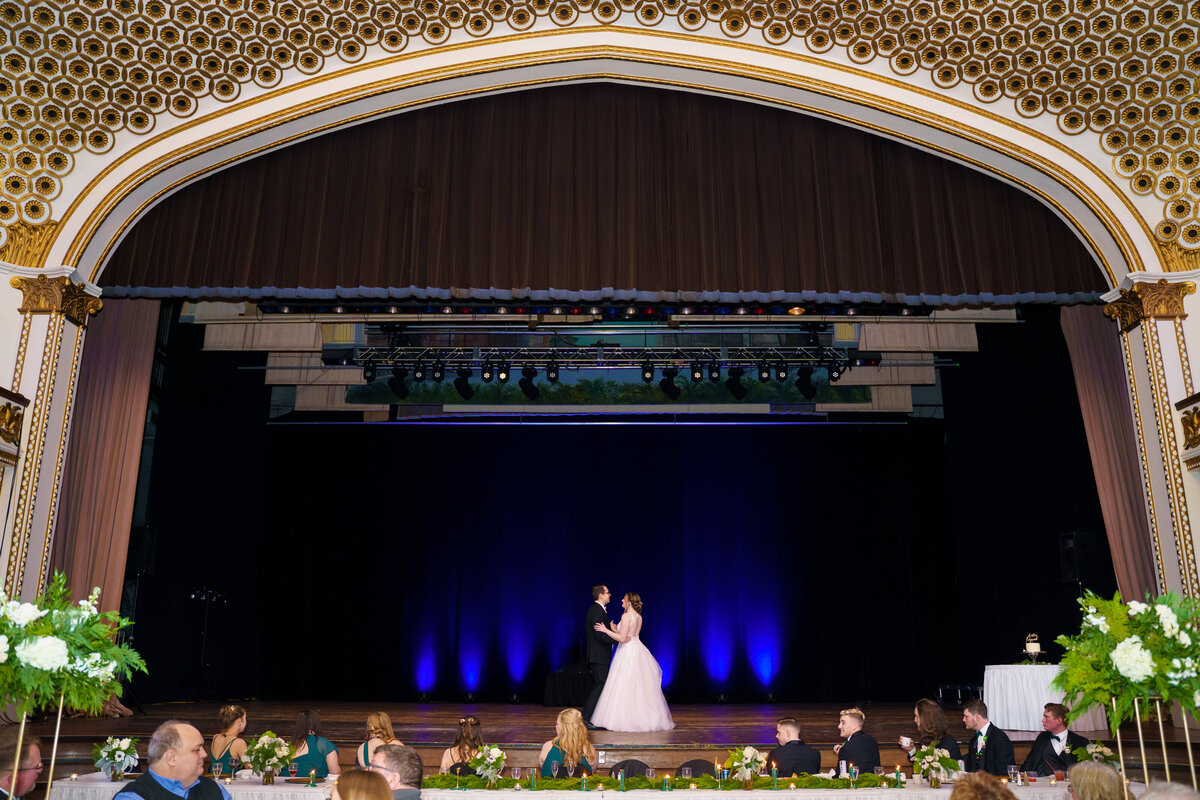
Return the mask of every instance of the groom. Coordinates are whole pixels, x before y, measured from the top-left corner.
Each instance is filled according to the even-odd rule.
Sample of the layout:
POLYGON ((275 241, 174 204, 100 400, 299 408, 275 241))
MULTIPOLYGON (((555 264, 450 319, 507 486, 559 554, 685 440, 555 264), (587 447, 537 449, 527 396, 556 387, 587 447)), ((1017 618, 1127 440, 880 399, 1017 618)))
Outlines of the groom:
POLYGON ((592 588, 593 603, 586 614, 586 659, 594 678, 594 686, 588 698, 582 713, 586 728, 593 730, 598 729, 591 722, 591 717, 606 682, 612 653, 613 639, 602 632, 595 630, 596 623, 609 627, 611 623, 606 608, 611 596, 608 587, 604 585, 597 585, 592 588))

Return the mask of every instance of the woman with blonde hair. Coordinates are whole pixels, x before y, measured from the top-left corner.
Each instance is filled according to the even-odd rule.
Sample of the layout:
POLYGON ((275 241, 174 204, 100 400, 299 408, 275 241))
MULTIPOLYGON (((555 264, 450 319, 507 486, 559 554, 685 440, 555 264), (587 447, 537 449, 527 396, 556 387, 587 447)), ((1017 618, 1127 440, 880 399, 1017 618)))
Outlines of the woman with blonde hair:
POLYGON ((355 769, 351 769, 339 777, 338 782, 332 787, 331 800, 392 800, 392 793, 385 778, 379 772, 355 769))
POLYGON ((384 712, 371 712, 367 718, 367 739, 359 748, 357 754, 357 761, 359 766, 365 769, 369 767, 372 758, 377 747, 383 744, 401 744, 394 733, 389 715, 384 712))
POLYGON ((596 752, 589 740, 580 710, 568 707, 559 713, 556 722, 556 738, 544 743, 540 753, 541 773, 542 777, 558 777, 554 772, 554 763, 563 766, 574 763, 581 772, 593 774, 590 760, 595 760, 596 752))
POLYGON ((247 717, 245 709, 236 705, 225 705, 219 711, 220 733, 213 736, 211 748, 212 766, 220 765, 222 772, 231 773, 240 767, 247 744, 241 736, 246 727, 247 717))
POLYGON ((1105 763, 1094 761, 1084 761, 1072 765, 1068 771, 1068 788, 1074 800, 1128 800, 1126 785, 1117 770, 1105 763))
POLYGON ((456 734, 454 744, 443 752, 440 765, 440 772, 444 774, 453 771, 459 774, 469 774, 472 770, 452 769, 457 766, 466 764, 477 754, 484 744, 481 732, 481 724, 475 716, 465 716, 458 719, 458 730, 456 734))

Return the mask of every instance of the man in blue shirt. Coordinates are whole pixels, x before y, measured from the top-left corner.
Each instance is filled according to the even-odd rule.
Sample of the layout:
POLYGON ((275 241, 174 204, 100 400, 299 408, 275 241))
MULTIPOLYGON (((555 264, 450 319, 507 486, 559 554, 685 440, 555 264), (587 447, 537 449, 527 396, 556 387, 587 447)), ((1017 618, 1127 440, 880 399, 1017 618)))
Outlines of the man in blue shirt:
POLYGON ((191 800, 232 800, 225 787, 209 778, 201 777, 204 771, 206 754, 203 735, 193 725, 177 720, 170 720, 161 724, 152 735, 148 748, 149 767, 146 773, 130 783, 114 796, 114 800, 174 800, 179 797, 191 800))

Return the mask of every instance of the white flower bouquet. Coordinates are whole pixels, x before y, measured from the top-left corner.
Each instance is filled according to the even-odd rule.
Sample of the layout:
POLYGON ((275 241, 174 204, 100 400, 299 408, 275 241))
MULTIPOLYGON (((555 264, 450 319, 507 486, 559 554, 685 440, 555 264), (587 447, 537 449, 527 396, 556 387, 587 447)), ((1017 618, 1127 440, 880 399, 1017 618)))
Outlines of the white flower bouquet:
POLYGON ((268 730, 258 738, 250 738, 242 760, 249 762, 256 775, 265 775, 268 771, 275 775, 279 775, 293 760, 295 751, 291 744, 268 730))
POLYGON ((114 780, 118 780, 124 777, 125 773, 132 772, 139 762, 136 746, 138 740, 127 738, 118 738, 109 736, 103 744, 96 743, 93 748, 93 754, 95 765, 97 769, 114 780))
POLYGON ((1090 743, 1084 747, 1078 747, 1071 751, 1072 755, 1080 762, 1087 761, 1097 761, 1116 764, 1117 756, 1110 748, 1099 743, 1090 743))
POLYGON ((952 774, 958 770, 958 762, 950 756, 948 751, 933 744, 916 750, 913 755, 913 771, 929 779, 934 772, 940 780, 949 779, 952 774))
POLYGON ((484 744, 468 764, 475 772, 489 784, 495 783, 503 771, 506 759, 506 754, 498 748, 484 744))
POLYGON ((743 782, 752 781, 766 761, 766 755, 750 746, 746 746, 731 751, 724 764, 726 768, 730 769, 732 777, 743 782))

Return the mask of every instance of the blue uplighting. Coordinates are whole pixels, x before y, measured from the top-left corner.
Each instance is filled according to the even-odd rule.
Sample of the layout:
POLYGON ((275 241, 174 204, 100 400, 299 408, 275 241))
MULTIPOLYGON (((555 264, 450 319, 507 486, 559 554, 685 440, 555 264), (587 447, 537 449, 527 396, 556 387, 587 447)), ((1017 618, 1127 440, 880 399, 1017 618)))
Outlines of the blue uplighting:
POLYGON ((466 691, 474 692, 479 688, 481 675, 481 655, 478 643, 473 641, 468 637, 460 638, 459 661, 460 674, 466 691))
POLYGON ((430 692, 434 689, 436 674, 436 656, 433 642, 428 636, 421 641, 417 660, 416 677, 417 688, 421 692, 430 692))
POLYGON ((530 663, 532 646, 528 632, 520 623, 514 620, 512 624, 505 626, 502 632, 509 678, 514 686, 519 686, 523 681, 530 663))
POLYGON ((702 638, 703 644, 702 649, 705 666, 710 678, 719 686, 723 686, 729 679, 732 667, 734 650, 732 636, 727 625, 718 624, 713 632, 706 638, 702 638))

